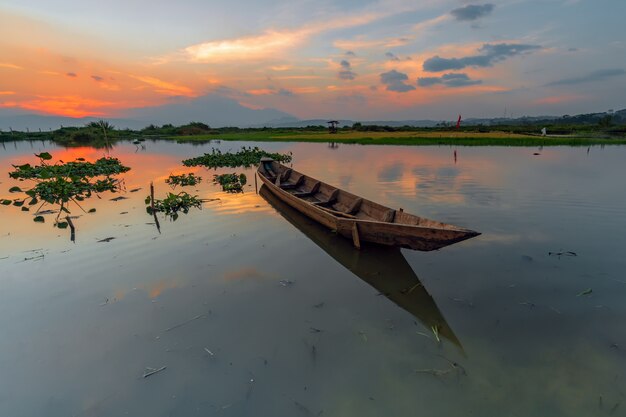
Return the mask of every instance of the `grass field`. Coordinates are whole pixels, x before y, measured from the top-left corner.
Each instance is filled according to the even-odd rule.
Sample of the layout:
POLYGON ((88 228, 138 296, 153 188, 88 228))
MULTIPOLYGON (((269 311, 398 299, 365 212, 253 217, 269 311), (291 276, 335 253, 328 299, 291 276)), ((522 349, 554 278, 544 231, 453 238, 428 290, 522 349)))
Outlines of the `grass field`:
POLYGON ((221 133, 217 134, 181 137, 177 136, 168 138, 182 142, 200 142, 212 140, 240 141, 279 142, 318 142, 327 143, 331 142, 351 144, 376 145, 411 145, 415 146, 438 145, 483 146, 571 146, 622 145, 626 144, 626 139, 612 139, 581 137, 543 137, 495 131, 491 132, 435 131, 403 132, 366 132, 350 131, 333 134, 322 132, 281 133, 256 131, 252 132, 221 133))
POLYGON ((154 140, 170 140, 187 143, 194 142, 200 143, 214 140, 264 142, 292 142, 337 143, 371 145, 400 145, 419 146, 438 145, 461 146, 592 146, 615 145, 626 145, 626 138, 622 135, 612 137, 600 131, 581 132, 577 134, 544 137, 500 130, 481 132, 474 130, 450 130, 430 129, 407 131, 368 131, 342 130, 335 134, 329 134, 326 130, 286 129, 213 130, 204 134, 186 135, 159 132, 155 133, 121 130, 112 131, 107 139, 92 132, 88 135, 84 134, 85 129, 68 129, 51 132, 0 132, 0 142, 19 140, 51 140, 64 146, 87 146, 104 147, 116 142, 127 140, 134 141, 143 139, 154 140))

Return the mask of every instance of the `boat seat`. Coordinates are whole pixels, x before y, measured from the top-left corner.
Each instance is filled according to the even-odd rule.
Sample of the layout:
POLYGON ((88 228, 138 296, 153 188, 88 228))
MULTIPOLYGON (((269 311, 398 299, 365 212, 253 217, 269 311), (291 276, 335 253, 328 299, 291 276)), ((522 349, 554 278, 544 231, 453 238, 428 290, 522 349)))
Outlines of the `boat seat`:
POLYGON ((348 214, 353 214, 360 210, 360 207, 363 201, 363 199, 361 198, 357 198, 349 205, 345 211, 348 214))
POLYGON ((273 179, 277 176, 275 172, 273 171, 271 162, 263 162, 263 167, 266 172, 268 178, 273 179))
POLYGON ((313 204, 320 205, 332 205, 337 199, 338 193, 339 195, 339 190, 337 189, 335 189, 330 195, 327 199, 323 200, 318 201, 320 202, 316 202, 313 204))
POLYGON ((309 191, 299 192, 294 193, 291 195, 293 195, 300 198, 311 196, 317 193, 318 192, 321 185, 321 184, 318 180, 312 187, 309 191))
POLYGON ((286 190, 298 188, 302 183, 304 180, 304 175, 300 175, 300 177, 295 181, 287 181, 283 182, 280 184, 280 188, 286 190))

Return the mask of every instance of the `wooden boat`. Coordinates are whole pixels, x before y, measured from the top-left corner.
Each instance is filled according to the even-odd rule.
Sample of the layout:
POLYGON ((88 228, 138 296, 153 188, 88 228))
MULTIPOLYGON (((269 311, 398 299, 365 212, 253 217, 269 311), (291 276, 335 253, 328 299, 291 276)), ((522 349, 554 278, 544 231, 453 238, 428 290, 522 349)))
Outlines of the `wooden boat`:
POLYGON ((382 295, 412 315, 425 326, 426 331, 435 333, 441 338, 449 341, 460 349, 464 353, 461 343, 445 319, 434 300, 419 279, 401 252, 400 248, 364 243, 361 250, 356 250, 349 241, 329 231, 314 221, 288 205, 274 194, 264 184, 258 193, 284 218, 335 260, 365 282, 374 288, 382 295))
POLYGON ((471 230, 409 214, 400 209, 395 210, 337 188, 296 171, 268 158, 263 158, 257 171, 260 178, 270 191, 280 199, 305 215, 345 237, 352 239, 355 246, 359 248, 362 241, 423 251, 435 250, 476 236, 481 234, 471 230))

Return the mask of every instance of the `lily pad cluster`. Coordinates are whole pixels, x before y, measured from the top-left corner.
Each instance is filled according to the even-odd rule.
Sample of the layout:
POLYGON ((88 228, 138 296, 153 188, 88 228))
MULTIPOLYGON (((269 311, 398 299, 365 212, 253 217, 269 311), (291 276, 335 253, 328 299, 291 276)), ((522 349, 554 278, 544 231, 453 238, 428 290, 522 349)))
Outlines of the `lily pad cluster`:
POLYGON ((186 192, 181 192, 177 194, 168 193, 166 198, 162 200, 155 199, 152 207, 150 196, 146 197, 145 202, 148 206, 146 208, 147 212, 152 215, 157 212, 161 212, 168 216, 175 221, 179 216, 178 212, 188 213, 191 208, 200 208, 202 204, 203 200, 191 195, 186 192))
POLYGON ((183 187, 186 186, 194 186, 201 182, 202 177, 196 176, 192 173, 187 174, 175 175, 171 175, 164 181, 174 187, 179 186, 183 187))
POLYGON ((204 166, 208 168, 229 167, 249 167, 260 163, 261 158, 268 157, 283 163, 289 163, 292 159, 292 155, 288 154, 272 153, 262 150, 257 147, 243 147, 239 152, 233 153, 230 152, 222 153, 219 149, 213 148, 211 152, 198 157, 184 160, 182 165, 189 166, 204 166))
POLYGON ((243 188, 247 182, 247 178, 245 174, 239 174, 234 173, 230 174, 214 175, 213 183, 222 185, 222 190, 228 192, 232 193, 236 193, 243 192, 243 188))
MULTIPOLYGON (((3 200, 1 204, 22 207, 22 211, 29 211, 28 206, 33 206, 41 202, 41 206, 37 209, 38 213, 45 204, 60 205, 58 218, 62 212, 70 213, 68 207, 71 201, 81 208, 80 202, 96 194, 107 191, 116 192, 121 188, 120 180, 112 177, 130 170, 130 168, 125 166, 116 158, 106 157, 98 159, 95 163, 87 162, 82 158, 67 163, 60 161, 54 164, 47 163, 53 158, 47 151, 36 155, 42 164, 33 166, 29 164, 14 165, 14 171, 8 173, 10 177, 19 181, 30 182, 29 188, 25 189, 15 186, 10 189, 10 193, 22 193, 24 196, 10 200, 3 200)), ((38 215, 34 220, 39 223, 44 219, 38 215)))

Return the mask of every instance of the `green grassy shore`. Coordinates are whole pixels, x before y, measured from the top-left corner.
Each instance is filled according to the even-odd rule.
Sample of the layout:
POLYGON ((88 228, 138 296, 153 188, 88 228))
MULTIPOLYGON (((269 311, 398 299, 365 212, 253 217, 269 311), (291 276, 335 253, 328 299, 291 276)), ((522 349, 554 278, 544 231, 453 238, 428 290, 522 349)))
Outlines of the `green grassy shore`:
POLYGON ((119 141, 132 141, 138 144, 146 140, 168 140, 189 143, 199 143, 219 140, 230 141, 337 143, 371 145, 409 145, 414 146, 429 145, 487 146, 581 146, 626 145, 626 126, 604 127, 589 125, 548 126, 549 135, 545 137, 538 135, 536 126, 468 126, 457 130, 443 127, 429 128, 416 128, 410 127, 394 128, 386 126, 354 126, 350 128, 341 128, 337 133, 331 134, 322 126, 313 126, 305 128, 258 128, 254 129, 228 128, 213 129, 202 123, 196 122, 177 127, 168 124, 160 127, 151 125, 139 131, 117 129, 106 122, 102 121, 82 127, 68 127, 49 132, 0 132, 0 142, 20 140, 50 140, 64 147, 84 146, 107 147, 119 141))

